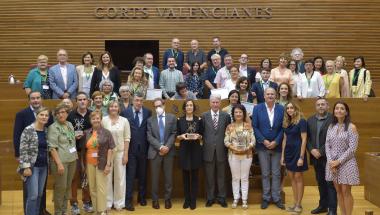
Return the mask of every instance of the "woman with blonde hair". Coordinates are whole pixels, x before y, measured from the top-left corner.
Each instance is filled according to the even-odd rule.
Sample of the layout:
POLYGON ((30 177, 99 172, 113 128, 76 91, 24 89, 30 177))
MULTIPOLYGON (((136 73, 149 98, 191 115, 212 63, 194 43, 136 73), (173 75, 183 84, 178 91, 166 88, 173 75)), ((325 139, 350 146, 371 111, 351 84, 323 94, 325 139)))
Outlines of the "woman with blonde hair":
POLYGON ((337 56, 335 60, 335 69, 336 73, 340 74, 340 75, 343 79, 343 85, 341 91, 341 96, 342 98, 346 98, 350 97, 349 80, 348 74, 346 70, 344 70, 344 66, 346 66, 345 58, 342 56, 337 56))
POLYGON ((128 78, 127 85, 129 87, 131 95, 133 96, 136 92, 142 93, 145 99, 148 87, 148 81, 145 75, 144 76, 144 71, 142 67, 134 67, 132 70, 132 71, 128 78))
POLYGON ((41 93, 41 97, 44 99, 51 99, 52 93, 51 89, 50 88, 48 75, 48 57, 44 55, 40 55, 37 59, 37 66, 29 71, 29 72, 23 86, 27 95, 32 92, 38 91, 41 93))
POLYGON ((325 85, 325 97, 328 98, 341 98, 342 91, 343 85, 343 80, 342 76, 335 71, 334 63, 335 62, 331 60, 327 60, 326 63, 326 72, 322 77, 323 80, 325 85))
POLYGON ((92 98, 92 103, 89 109, 92 111, 96 111, 97 110, 101 112, 103 116, 104 116, 108 115, 107 108, 108 107, 103 105, 104 97, 105 97, 104 93, 99 91, 95 91, 92 95, 91 100, 92 98))
POLYGON ((114 139, 116 147, 115 147, 112 160, 113 166, 110 170, 110 174, 108 175, 107 194, 107 208, 111 208, 113 205, 116 210, 120 211, 125 207, 126 177, 126 165, 128 161, 128 153, 130 138, 130 126, 128 120, 120 115, 120 107, 118 101, 111 101, 108 107, 108 116, 105 116, 102 120, 102 124, 104 128, 110 131, 114 139))
POLYGON ((48 129, 48 145, 51 156, 54 162, 51 162, 51 171, 54 176, 54 194, 53 192, 54 210, 56 215, 67 214, 67 203, 71 196, 71 185, 75 174, 78 156, 76 148, 75 132, 72 124, 67 119, 69 111, 67 105, 63 103, 59 103, 53 112, 56 120, 48 129))
POLYGON ((284 82, 280 84, 277 89, 277 96, 278 100, 276 101, 277 103, 282 105, 285 106, 285 104, 291 101, 292 101, 293 97, 292 89, 288 83, 284 82))
POLYGON ((307 127, 307 122, 302 116, 300 109, 296 104, 292 102, 288 102, 285 106, 285 110, 283 122, 284 136, 282 145, 282 149, 281 164, 285 166, 290 177, 293 191, 294 205, 286 209, 291 212, 302 213, 302 207, 301 202, 303 197, 304 189, 303 172, 308 169, 306 153, 307 127))

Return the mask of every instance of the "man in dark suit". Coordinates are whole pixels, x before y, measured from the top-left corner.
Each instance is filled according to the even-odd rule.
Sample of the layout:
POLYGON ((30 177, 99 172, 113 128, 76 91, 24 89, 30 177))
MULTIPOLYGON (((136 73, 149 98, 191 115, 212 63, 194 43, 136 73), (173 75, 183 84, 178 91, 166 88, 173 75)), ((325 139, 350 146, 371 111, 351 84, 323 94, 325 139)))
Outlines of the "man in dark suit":
POLYGON ((244 76, 248 78, 251 87, 256 81, 256 69, 248 66, 249 59, 247 54, 243 53, 243 55, 242 53, 239 60, 240 64, 239 67, 239 71, 240 77, 244 76))
POLYGON ((308 118, 307 123, 307 140, 307 148, 310 154, 310 163, 314 166, 319 192, 320 197, 319 204, 317 208, 311 211, 312 214, 316 214, 323 213, 328 211, 328 215, 333 215, 337 214, 337 194, 333 184, 333 182, 329 182, 325 180, 325 176, 326 164, 327 160, 325 152, 325 146, 326 136, 328 128, 331 123, 332 119, 332 114, 328 113, 328 104, 327 100, 323 98, 318 98, 315 104, 316 114, 308 118))
POLYGON ((148 82, 148 89, 159 89, 160 87, 159 85, 160 73, 159 69, 153 65, 153 56, 151 53, 147 53, 145 54, 144 55, 144 59, 145 63, 144 68, 144 72, 147 78, 148 82))
POLYGON ((269 80, 270 75, 270 71, 266 70, 262 70, 261 73, 262 80, 253 84, 251 88, 251 91, 252 95, 256 101, 257 104, 263 103, 265 101, 264 98, 264 91, 269 87, 274 89, 277 90, 278 84, 269 80))
MULTIPOLYGON (((28 95, 29 103, 29 107, 22 110, 16 114, 13 133, 13 141, 14 147, 15 157, 18 163, 20 154, 19 153, 20 145, 20 141, 21 135, 24 129, 35 121, 35 111, 39 109, 42 105, 42 100, 40 91, 33 91, 28 95)), ((50 214, 46 209, 46 183, 41 201, 40 215, 50 214)), ((25 184, 23 182, 23 201, 24 213, 25 211, 25 205, 27 197, 27 192, 25 184)), ((51 115, 46 126, 48 126, 53 123, 53 119, 51 115)))
POLYGON ((206 112, 202 114, 202 121, 204 130, 203 141, 204 139, 203 150, 203 157, 205 172, 206 180, 206 184, 207 198, 206 207, 210 207, 214 204, 215 200, 223 207, 227 207, 226 198, 226 178, 225 174, 227 155, 227 150, 224 144, 225 129, 231 121, 229 114, 224 112, 220 111, 221 99, 220 95, 210 95, 210 104, 211 110, 206 112), (215 181, 217 182, 218 190, 217 199, 215 199, 215 181))
POLYGON ((172 183, 173 163, 175 152, 175 147, 174 145, 176 137, 177 127, 177 120, 175 115, 165 112, 164 100, 160 98, 156 98, 153 103, 156 113, 155 115, 148 119, 147 137, 150 144, 148 151, 148 159, 150 160, 152 188, 152 206, 155 210, 160 208, 158 200, 159 180, 161 165, 163 165, 165 194, 165 208, 169 210, 172 206, 171 200, 172 188, 172 183))
POLYGON ((147 108, 143 107, 143 95, 138 92, 134 94, 133 101, 133 106, 130 106, 121 113, 120 115, 128 119, 130 125, 131 135, 131 139, 129 144, 128 159, 127 169, 126 184, 126 200, 125 205, 126 209, 130 211, 134 211, 133 201, 133 188, 134 180, 137 173, 138 181, 138 201, 141 206, 146 206, 146 185, 147 163, 147 153, 148 149, 147 132, 147 119, 151 116, 151 112, 147 108))
POLYGON ((261 205, 261 209, 266 209, 272 199, 276 206, 281 209, 285 209, 281 199, 281 168, 280 164, 282 147, 283 133, 282 123, 284 115, 284 109, 282 105, 275 104, 276 96, 276 90, 270 87, 264 90, 265 103, 258 104, 253 110, 252 126, 253 126, 256 139, 256 150, 258 154, 262 176, 263 198, 261 205), (270 174, 272 178, 272 184, 270 181, 270 174))

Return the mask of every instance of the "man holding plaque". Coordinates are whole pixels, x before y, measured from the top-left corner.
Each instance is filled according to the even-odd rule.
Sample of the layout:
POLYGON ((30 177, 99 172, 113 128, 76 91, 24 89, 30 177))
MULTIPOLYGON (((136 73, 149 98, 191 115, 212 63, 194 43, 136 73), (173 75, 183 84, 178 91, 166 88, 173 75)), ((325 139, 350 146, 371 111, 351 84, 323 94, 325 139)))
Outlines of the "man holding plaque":
POLYGON ((261 207, 262 209, 266 209, 271 201, 272 200, 279 209, 285 209, 281 199, 281 166, 280 166, 283 132, 282 123, 284 115, 284 109, 282 105, 275 104, 276 96, 276 90, 270 87, 265 89, 264 95, 265 102, 257 105, 253 110, 253 114, 252 123, 256 139, 256 146, 255 148, 258 154, 262 177, 262 185, 263 193, 261 207), (269 181, 272 177, 272 183, 269 181))
MULTIPOLYGON (((76 148, 78 155, 77 166, 75 174, 72 182, 71 189, 72 194, 71 196, 70 203, 72 207, 71 212, 73 215, 80 214, 80 210, 78 206, 77 193, 78 188, 81 184, 81 171, 82 173, 80 162, 82 141, 85 141, 85 139, 80 137, 84 136, 83 135, 83 131, 91 127, 90 120, 89 116, 91 112, 88 108, 88 95, 84 92, 78 92, 77 97, 76 95, 77 108, 72 110, 69 114, 67 120, 73 125, 75 133, 76 143, 76 148)), ((82 189, 82 194, 83 208, 86 213, 93 213, 93 208, 91 204, 91 199, 88 186, 82 189)))
POLYGON ((156 98, 153 103, 156 114, 149 118, 147 124, 148 128, 147 133, 147 137, 149 142, 148 159, 150 160, 152 189, 152 206, 155 210, 160 208, 158 199, 159 183, 161 165, 163 166, 165 194, 164 196, 165 200, 165 208, 169 210, 172 206, 171 200, 172 188, 173 164, 175 152, 175 147, 174 145, 176 137, 177 127, 177 120, 175 115, 165 112, 164 100, 160 98, 156 98))
POLYGON ((204 139, 203 148, 203 157, 206 180, 207 198, 206 207, 211 207, 216 201, 223 207, 227 207, 226 196, 226 188, 225 173, 227 157, 227 151, 224 142, 225 133, 226 127, 231 123, 231 118, 229 114, 220 110, 221 98, 219 94, 212 94, 210 97, 210 104, 211 110, 202 114, 202 126, 204 130, 203 141, 204 139), (218 189, 217 195, 215 199, 215 181, 216 181, 218 189))

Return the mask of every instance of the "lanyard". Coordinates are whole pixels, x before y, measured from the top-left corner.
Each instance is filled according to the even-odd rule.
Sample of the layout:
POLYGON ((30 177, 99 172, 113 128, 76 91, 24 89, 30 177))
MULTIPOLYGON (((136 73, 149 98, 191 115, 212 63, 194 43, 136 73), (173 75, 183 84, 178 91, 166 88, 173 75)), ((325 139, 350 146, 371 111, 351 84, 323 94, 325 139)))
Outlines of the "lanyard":
POLYGON ((177 61, 178 55, 178 51, 174 51, 174 49, 171 49, 172 55, 177 61))
POLYGON ((328 77, 329 75, 324 76, 324 80, 326 87, 326 89, 329 89, 330 86, 335 77, 336 73, 334 73, 331 79, 329 80, 331 81, 328 81, 328 77))
POLYGON ((313 78, 314 72, 313 70, 313 73, 312 73, 310 78, 307 77, 307 73, 305 73, 306 78, 308 82, 308 87, 310 87, 312 76, 313 78))

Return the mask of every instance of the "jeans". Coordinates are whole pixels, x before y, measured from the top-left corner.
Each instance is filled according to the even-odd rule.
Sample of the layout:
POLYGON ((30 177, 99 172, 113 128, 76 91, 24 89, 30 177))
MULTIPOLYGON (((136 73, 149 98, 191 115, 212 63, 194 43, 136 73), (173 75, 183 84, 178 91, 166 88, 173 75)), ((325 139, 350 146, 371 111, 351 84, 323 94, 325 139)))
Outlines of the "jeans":
POLYGON ((43 167, 33 167, 32 170, 32 175, 28 177, 25 183, 26 183, 27 194, 26 207, 26 215, 39 215, 40 208, 42 195, 44 190, 46 178, 47 178, 47 166, 43 167))
POLYGON ((280 164, 281 156, 281 152, 270 150, 257 150, 262 176, 263 200, 270 202, 272 196, 273 202, 277 202, 281 200, 281 168, 280 164), (270 179, 270 175, 272 178, 272 185, 270 179))

